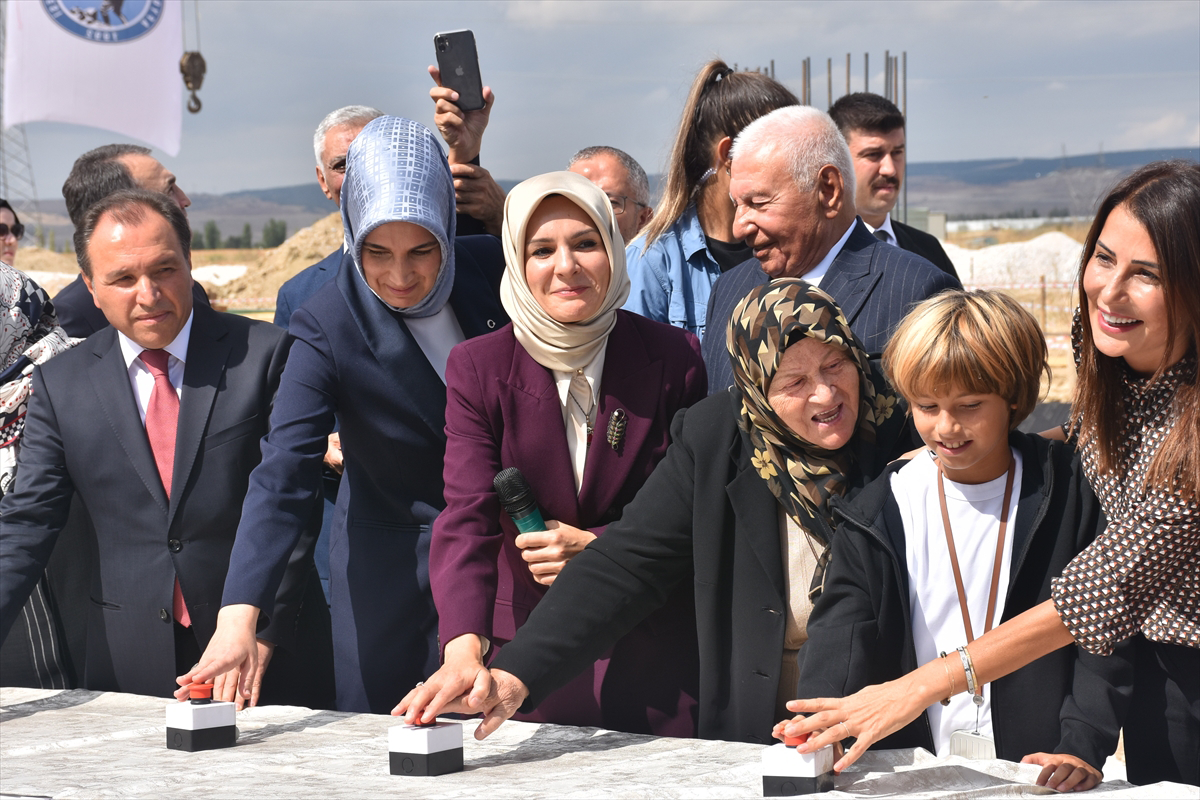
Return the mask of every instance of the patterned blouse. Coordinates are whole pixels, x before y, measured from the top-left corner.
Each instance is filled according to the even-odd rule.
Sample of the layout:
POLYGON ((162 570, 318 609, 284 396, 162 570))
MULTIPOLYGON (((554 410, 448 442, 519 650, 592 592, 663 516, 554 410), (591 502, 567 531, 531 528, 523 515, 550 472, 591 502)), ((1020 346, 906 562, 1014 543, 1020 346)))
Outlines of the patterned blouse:
POLYGON ((1061 578, 1055 579, 1052 595, 1057 611, 1078 644, 1090 652, 1107 655, 1115 645, 1139 632, 1154 641, 1200 648, 1200 505, 1183 500, 1177 491, 1143 486, 1150 464, 1177 417, 1172 408, 1177 386, 1193 379, 1197 365, 1195 356, 1182 359, 1154 383, 1124 373, 1125 416, 1123 422, 1123 442, 1114 471, 1100 474, 1095 448, 1084 446, 1082 453, 1084 469, 1109 521, 1104 531, 1068 565, 1061 578))

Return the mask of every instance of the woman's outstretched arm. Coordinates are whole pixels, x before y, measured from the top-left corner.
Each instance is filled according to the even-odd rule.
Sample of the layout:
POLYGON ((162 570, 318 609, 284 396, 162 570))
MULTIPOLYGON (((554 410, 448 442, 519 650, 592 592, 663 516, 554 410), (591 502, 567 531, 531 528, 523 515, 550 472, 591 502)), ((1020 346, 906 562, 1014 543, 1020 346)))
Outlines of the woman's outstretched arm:
MULTIPOLYGON (((964 667, 956 652, 943 659, 935 659, 899 679, 865 688, 845 698, 821 698, 790 701, 787 708, 807 715, 776 726, 776 735, 787 737, 822 730, 798 748, 801 752, 811 752, 848 737, 856 737, 856 742, 834 766, 838 773, 853 764, 871 745, 912 721, 926 708, 948 696, 965 690, 967 685, 964 667)), ((996 628, 973 642, 968 648, 978 680, 988 684, 1074 641, 1060 619, 1052 601, 1047 600, 996 628)))

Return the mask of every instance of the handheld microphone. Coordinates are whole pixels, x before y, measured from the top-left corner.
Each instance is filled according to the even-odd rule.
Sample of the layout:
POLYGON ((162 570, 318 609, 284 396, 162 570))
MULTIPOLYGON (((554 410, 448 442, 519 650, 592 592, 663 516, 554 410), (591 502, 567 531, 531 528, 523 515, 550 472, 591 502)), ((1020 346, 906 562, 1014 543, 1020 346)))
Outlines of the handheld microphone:
POLYGON ((522 533, 545 531, 546 525, 542 515, 532 495, 532 491, 525 478, 517 468, 509 467, 496 474, 493 482, 502 506, 522 533))

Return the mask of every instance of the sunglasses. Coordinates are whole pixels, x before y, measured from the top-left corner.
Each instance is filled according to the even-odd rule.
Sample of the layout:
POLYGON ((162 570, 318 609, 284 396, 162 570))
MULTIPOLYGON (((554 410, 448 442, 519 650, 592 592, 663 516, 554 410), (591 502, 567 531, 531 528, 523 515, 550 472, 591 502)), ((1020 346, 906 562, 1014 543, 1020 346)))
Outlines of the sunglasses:
POLYGON ((23 224, 17 223, 11 226, 0 222, 0 239, 7 238, 11 234, 14 238, 18 240, 22 238, 26 229, 23 224))

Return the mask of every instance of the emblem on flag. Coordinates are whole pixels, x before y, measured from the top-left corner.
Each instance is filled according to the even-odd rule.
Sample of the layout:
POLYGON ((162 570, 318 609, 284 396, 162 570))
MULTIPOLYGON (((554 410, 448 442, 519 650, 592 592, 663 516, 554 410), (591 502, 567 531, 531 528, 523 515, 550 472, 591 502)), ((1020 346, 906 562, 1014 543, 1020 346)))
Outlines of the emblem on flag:
POLYGON ((48 15, 66 31, 89 41, 104 43, 121 43, 139 38, 154 28, 161 18, 164 0, 41 0, 41 4, 48 15))

